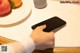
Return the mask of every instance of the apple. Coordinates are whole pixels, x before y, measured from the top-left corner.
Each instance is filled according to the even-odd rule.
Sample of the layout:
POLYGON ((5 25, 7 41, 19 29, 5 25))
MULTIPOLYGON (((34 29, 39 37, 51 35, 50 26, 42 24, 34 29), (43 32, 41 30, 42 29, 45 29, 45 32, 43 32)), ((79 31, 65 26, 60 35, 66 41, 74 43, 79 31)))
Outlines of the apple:
POLYGON ((0 0, 0 5, 2 2, 2 0, 0 0))
POLYGON ((0 16, 2 16, 9 13, 11 10, 11 6, 8 0, 0 0, 0 16))

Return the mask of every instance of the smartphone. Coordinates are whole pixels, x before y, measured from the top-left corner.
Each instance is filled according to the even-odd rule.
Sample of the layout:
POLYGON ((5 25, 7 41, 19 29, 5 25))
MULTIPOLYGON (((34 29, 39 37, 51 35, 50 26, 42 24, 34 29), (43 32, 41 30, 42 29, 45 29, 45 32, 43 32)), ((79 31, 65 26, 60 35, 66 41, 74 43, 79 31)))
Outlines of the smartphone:
POLYGON ((60 27, 66 24, 66 21, 65 21, 60 18, 56 16, 54 17, 53 17, 44 21, 43 21, 32 26, 33 31, 36 27, 43 25, 46 25, 46 28, 42 31, 48 32, 52 31, 58 28, 59 27, 60 27))

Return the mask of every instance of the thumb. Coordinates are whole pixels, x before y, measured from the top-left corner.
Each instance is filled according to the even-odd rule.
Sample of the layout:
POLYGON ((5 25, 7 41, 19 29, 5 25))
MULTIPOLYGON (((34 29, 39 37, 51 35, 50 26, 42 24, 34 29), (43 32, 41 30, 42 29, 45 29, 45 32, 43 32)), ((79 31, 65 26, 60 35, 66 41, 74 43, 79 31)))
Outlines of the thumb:
POLYGON ((46 27, 46 25, 42 25, 37 27, 38 30, 42 30, 43 31, 46 27))

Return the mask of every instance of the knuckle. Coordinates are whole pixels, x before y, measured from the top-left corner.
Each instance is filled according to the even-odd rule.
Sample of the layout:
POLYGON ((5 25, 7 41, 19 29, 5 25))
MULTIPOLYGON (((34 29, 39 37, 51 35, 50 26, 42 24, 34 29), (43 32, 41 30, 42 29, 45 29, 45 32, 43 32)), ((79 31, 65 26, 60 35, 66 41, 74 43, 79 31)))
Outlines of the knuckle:
POLYGON ((51 35, 54 35, 54 32, 50 32, 47 34, 51 35))
POLYGON ((48 43, 48 46, 52 46, 54 42, 52 41, 48 43))
POLYGON ((38 27, 33 30, 37 31, 40 31, 40 27, 38 25, 38 27))
POLYGON ((54 35, 54 32, 51 32, 51 35, 54 35))
POLYGON ((41 28, 39 27, 39 26, 35 28, 37 29, 41 28))
POLYGON ((51 45, 53 45, 53 41, 52 40, 51 45))

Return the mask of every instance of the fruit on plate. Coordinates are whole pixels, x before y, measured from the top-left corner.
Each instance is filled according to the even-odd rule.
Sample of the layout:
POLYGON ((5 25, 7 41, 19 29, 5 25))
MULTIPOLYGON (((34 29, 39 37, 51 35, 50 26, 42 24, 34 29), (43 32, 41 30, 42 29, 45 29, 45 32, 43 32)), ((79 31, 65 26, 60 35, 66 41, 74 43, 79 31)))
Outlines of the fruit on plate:
POLYGON ((11 6, 8 0, 0 0, 0 16, 4 15, 10 12, 11 10, 11 6))
POLYGON ((9 0, 11 4, 11 5, 12 8, 16 8, 20 6, 21 6, 22 2, 22 0, 9 0))

